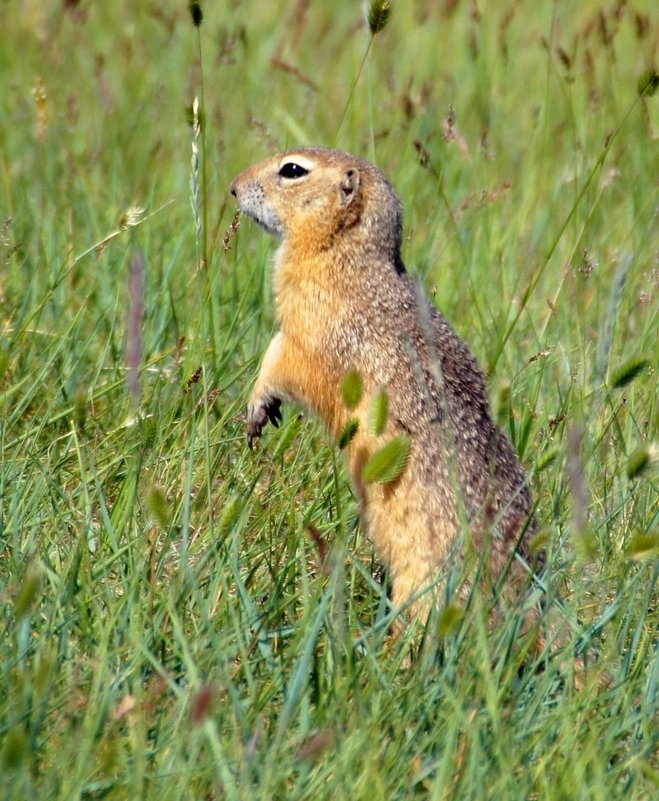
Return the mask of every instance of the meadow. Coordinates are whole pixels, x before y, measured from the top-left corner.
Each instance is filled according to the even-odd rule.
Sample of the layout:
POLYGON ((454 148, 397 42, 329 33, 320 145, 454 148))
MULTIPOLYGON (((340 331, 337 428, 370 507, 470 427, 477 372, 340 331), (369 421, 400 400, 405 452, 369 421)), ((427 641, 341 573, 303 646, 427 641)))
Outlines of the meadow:
POLYGON ((348 1, 203 3, 195 20, 186 2, 94 3, 87 0, 0 2, 0 670, 0 798, 53 800, 386 799, 649 799, 659 796, 659 407, 657 401, 659 281, 659 99, 656 94, 659 17, 651 0, 620 2, 425 0, 369 4, 348 1), (392 637, 386 576, 362 530, 340 454, 317 422, 292 407, 250 452, 245 431, 246 399, 275 322, 271 285, 272 239, 236 212, 228 185, 244 167, 279 150, 309 144, 339 147, 373 160, 387 174, 405 204, 404 260, 483 364, 497 417, 529 470, 547 561, 547 613, 560 617, 568 634, 536 654, 533 631, 520 634, 521 604, 512 603, 493 629, 477 589, 463 606, 451 602, 402 636, 392 637))

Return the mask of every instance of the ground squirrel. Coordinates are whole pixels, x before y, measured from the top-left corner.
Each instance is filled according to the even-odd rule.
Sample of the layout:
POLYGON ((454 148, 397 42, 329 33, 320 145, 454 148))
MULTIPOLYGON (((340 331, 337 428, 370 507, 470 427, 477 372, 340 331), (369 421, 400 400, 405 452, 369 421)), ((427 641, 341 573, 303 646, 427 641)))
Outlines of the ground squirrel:
POLYGON ((402 204, 384 175, 371 163, 342 152, 319 148, 305 148, 280 154, 247 168, 230 186, 241 210, 281 241, 275 260, 274 283, 279 329, 266 350, 248 408, 248 439, 250 446, 268 420, 278 425, 281 401, 291 401, 315 412, 337 439, 353 419, 360 423, 345 452, 364 527, 391 573, 393 602, 401 606, 436 578, 467 530, 477 550, 488 548, 487 570, 494 579, 508 562, 516 543, 524 554, 530 531, 531 502, 525 474, 508 439, 492 420, 483 374, 471 352, 407 273, 401 258, 402 204), (412 445, 402 473, 388 483, 366 483, 361 472, 372 454, 401 432, 412 445), (368 417, 374 394, 385 388, 390 409, 385 430, 377 437, 369 429, 368 417), (363 396, 355 409, 347 409, 339 387, 349 370, 357 370, 363 379, 363 396))

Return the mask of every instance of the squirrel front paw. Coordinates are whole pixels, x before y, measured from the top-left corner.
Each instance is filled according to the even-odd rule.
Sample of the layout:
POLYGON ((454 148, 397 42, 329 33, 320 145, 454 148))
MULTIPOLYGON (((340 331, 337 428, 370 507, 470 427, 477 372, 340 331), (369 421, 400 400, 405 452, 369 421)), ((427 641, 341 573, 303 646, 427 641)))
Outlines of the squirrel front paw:
POLYGON ((247 437, 248 445, 251 450, 255 438, 260 437, 264 426, 268 420, 277 428, 282 419, 281 408, 281 399, 270 395, 266 395, 250 403, 248 407, 247 424, 247 437))

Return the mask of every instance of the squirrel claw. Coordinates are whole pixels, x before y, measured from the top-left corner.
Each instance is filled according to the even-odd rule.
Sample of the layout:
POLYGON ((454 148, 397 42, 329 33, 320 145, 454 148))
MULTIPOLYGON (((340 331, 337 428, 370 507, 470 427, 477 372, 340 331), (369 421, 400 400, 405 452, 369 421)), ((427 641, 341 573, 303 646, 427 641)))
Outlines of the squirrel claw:
POLYGON ((251 450, 255 439, 261 436, 263 427, 269 420, 277 429, 282 418, 281 407, 281 400, 273 396, 267 395, 254 403, 250 403, 248 408, 247 425, 247 442, 251 450))
POLYGON ((282 420, 281 405, 281 401, 275 398, 273 405, 267 409, 268 416, 271 423, 277 428, 278 428, 282 420))

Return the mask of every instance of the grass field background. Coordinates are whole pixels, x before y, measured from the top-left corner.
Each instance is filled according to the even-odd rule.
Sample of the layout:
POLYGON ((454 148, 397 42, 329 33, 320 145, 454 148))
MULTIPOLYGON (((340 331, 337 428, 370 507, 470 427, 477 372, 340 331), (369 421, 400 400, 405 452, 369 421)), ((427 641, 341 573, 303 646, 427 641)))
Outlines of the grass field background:
POLYGON ((639 77, 656 66, 659 18, 653 2, 396 2, 382 31, 371 35, 361 2, 204 3, 202 25, 194 27, 186 2, 107 3, 26 1, 0 4, 0 404, 0 797, 4 799, 424 799, 652 799, 659 793, 658 433, 659 161, 658 97, 639 96, 639 77), (356 522, 357 511, 339 455, 317 423, 288 408, 281 430, 269 429, 253 453, 245 445, 245 404, 275 322, 270 283, 271 240, 247 220, 236 226, 229 182, 245 166, 274 152, 305 144, 336 146, 373 159, 392 180, 405 205, 404 259, 476 354, 487 373, 495 411, 530 471, 550 567, 549 597, 560 595, 567 638, 536 658, 518 627, 524 610, 514 607, 488 632, 485 600, 474 593, 467 608, 438 611, 424 631, 393 640, 379 564, 356 522), (190 125, 194 97, 202 100, 202 133, 190 125), (588 662, 576 674, 574 651, 588 662))

